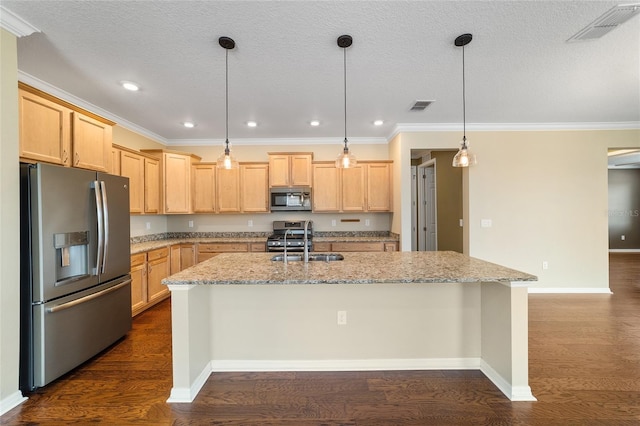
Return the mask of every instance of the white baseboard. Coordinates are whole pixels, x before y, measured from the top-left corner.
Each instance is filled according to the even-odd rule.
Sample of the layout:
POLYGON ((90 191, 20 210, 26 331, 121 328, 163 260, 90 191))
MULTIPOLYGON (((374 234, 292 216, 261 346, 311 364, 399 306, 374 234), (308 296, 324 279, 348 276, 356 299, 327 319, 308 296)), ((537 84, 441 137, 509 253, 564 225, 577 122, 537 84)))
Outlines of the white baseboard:
POLYGON ((169 403, 192 403, 212 372, 211 362, 209 362, 194 381, 189 388, 180 388, 172 387, 170 396, 166 402, 169 403))
POLYGON ((20 391, 18 390, 4 399, 0 400, 0 416, 3 415, 20 404, 26 401, 28 398, 24 397, 20 391))
POLYGON ((603 294, 613 294, 609 288, 563 288, 541 287, 528 287, 528 293, 533 294, 533 293, 542 294, 603 294))
POLYGON ((538 401, 533 395, 530 386, 513 386, 510 384, 488 364, 485 361, 481 360, 481 365, 480 370, 512 401, 538 401))

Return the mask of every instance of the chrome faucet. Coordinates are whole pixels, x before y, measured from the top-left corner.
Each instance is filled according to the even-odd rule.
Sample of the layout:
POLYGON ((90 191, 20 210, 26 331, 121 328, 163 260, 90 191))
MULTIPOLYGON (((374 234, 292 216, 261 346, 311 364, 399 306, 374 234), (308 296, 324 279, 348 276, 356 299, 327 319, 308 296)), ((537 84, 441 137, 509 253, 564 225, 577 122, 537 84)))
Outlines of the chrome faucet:
POLYGON ((286 229, 284 233, 284 258, 283 260, 285 265, 287 265, 287 235, 290 230, 291 232, 291 229, 286 229))
POLYGON ((304 258, 304 263, 308 263, 309 259, 308 238, 308 226, 310 225, 311 221, 307 220, 305 220, 304 229, 304 238, 303 242, 304 246, 303 248, 304 258))

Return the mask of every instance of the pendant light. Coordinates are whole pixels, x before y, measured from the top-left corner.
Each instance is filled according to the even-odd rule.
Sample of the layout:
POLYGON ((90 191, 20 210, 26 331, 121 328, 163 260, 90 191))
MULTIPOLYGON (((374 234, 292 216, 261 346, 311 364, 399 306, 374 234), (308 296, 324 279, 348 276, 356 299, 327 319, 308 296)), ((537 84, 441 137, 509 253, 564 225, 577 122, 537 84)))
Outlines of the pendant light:
POLYGON ((452 163, 452 167, 467 167, 476 164, 476 158, 474 154, 469 151, 466 136, 466 107, 465 84, 465 72, 464 51, 464 47, 472 41, 472 34, 467 34, 459 35, 455 40, 455 46, 462 47, 462 57, 463 103, 463 138, 461 142, 461 147, 454 157, 452 163))
POLYGON ((225 148, 223 152, 217 160, 217 168, 224 169, 235 169, 239 167, 238 163, 232 155, 229 147, 228 130, 229 123, 228 114, 228 52, 235 47, 235 43, 233 39, 224 36, 219 38, 219 45, 225 49, 225 108, 226 130, 225 137, 226 135, 225 148))
POLYGON ((350 153, 348 146, 347 131, 347 106, 346 67, 346 48, 351 46, 353 41, 352 37, 349 35, 341 35, 337 40, 337 45, 343 49, 344 75, 344 135, 345 133, 343 151, 336 160, 335 165, 338 168, 345 168, 354 167, 357 163, 356 157, 350 153))

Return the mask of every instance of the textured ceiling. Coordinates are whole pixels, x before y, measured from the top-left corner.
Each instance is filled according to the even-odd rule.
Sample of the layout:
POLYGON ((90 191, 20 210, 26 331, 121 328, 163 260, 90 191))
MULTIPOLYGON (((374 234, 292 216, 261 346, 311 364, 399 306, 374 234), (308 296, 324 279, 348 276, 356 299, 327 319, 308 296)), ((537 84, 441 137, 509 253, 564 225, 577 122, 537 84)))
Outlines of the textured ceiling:
POLYGON ((466 118, 468 130, 526 125, 560 126, 566 123, 613 123, 640 122, 640 19, 638 15, 598 40, 569 43, 565 41, 617 3, 609 1, 74 1, 1 1, 1 6, 42 31, 18 39, 18 62, 21 80, 46 88, 52 87, 108 112, 115 120, 172 144, 184 139, 217 142, 225 136, 225 52, 216 41, 221 35, 232 37, 238 46, 229 53, 229 136, 232 142, 246 139, 335 138, 338 144, 344 136, 343 51, 335 44, 339 34, 351 34, 355 40, 347 52, 348 139, 385 139, 399 129, 462 128, 462 49, 452 43, 460 33, 473 33, 473 41, 465 49, 466 73, 466 118), (136 81, 143 88, 137 93, 126 92, 117 84, 123 80, 136 81), (416 100, 436 101, 422 112, 408 111, 416 100), (194 120, 198 126, 189 130, 180 126, 184 120, 194 120), (259 122, 256 128, 246 128, 248 119, 259 122), (372 126, 374 119, 384 119, 384 126, 372 126), (311 119, 320 120, 321 126, 309 127, 311 119))

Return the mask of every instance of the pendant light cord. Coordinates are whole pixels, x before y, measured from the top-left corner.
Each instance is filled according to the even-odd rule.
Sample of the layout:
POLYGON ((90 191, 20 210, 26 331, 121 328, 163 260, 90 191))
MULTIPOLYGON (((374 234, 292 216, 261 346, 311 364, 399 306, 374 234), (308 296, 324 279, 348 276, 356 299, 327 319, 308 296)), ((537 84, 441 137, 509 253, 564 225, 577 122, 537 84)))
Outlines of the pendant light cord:
POLYGON ((346 73, 347 75, 346 58, 346 48, 343 48, 343 57, 344 79, 344 131, 345 137, 344 141, 345 145, 345 150, 347 150, 347 94, 347 80, 346 73))
POLYGON ((229 50, 225 48, 225 54, 226 52, 225 59, 225 110, 226 132, 225 137, 226 135, 225 146, 225 153, 229 152, 228 144, 229 146, 228 133, 228 117, 229 113, 228 100, 228 54, 229 50))
POLYGON ((466 144, 466 99, 465 90, 466 92, 465 83, 465 48, 463 44, 462 49, 462 73, 463 101, 463 143, 466 144))

